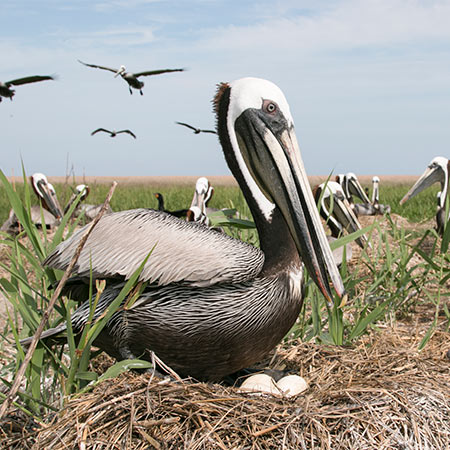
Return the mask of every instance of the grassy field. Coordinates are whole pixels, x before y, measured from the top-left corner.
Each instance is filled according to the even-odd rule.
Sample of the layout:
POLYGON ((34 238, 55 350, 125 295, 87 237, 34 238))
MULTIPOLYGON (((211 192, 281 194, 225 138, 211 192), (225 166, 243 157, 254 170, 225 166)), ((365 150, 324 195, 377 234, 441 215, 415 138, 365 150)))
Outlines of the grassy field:
MULTIPOLYGON (((156 184, 133 183, 131 178, 124 182, 120 181, 111 202, 111 207, 116 211, 137 208, 157 208, 157 200, 152 193, 159 192, 164 196, 166 209, 171 210, 182 209, 188 207, 192 199, 196 179, 189 179, 190 184, 183 181, 178 176, 177 184, 162 183, 156 184)), ((404 184, 403 179, 400 183, 389 182, 380 186, 380 203, 389 204, 393 214, 397 214, 413 222, 420 222, 428 220, 434 217, 436 212, 436 194, 438 190, 437 186, 425 191, 402 206, 398 202, 413 184, 404 184)), ((249 215, 248 208, 239 188, 229 183, 224 183, 216 186, 214 195, 209 206, 216 208, 228 208, 232 206, 245 215, 249 215)), ((103 202, 110 187, 110 183, 93 183, 87 203, 98 204, 103 202)), ((54 184, 60 203, 64 207, 70 196, 75 185, 58 182, 54 184)), ((4 222, 8 216, 10 205, 4 188, 0 185, 0 223, 4 222)), ((19 196, 23 199, 23 183, 15 183, 15 188, 19 196)), ((31 199, 32 204, 37 204, 37 198, 33 195, 31 199)), ((371 191, 371 184, 362 182, 363 187, 368 187, 371 191)), ((312 182, 319 182, 315 178, 312 182)))

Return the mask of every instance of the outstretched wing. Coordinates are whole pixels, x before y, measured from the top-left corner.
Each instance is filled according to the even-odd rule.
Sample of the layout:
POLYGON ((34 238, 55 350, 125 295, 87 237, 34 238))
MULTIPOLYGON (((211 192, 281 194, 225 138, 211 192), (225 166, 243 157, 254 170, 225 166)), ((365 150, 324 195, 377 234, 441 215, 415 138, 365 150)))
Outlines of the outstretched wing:
POLYGON ((136 139, 136 135, 130 130, 127 129, 123 130, 117 131, 117 134, 122 133, 127 133, 131 135, 132 137, 136 139))
POLYGON ((200 131, 204 133, 209 133, 216 134, 218 133, 214 130, 207 130, 201 129, 200 131))
POLYGON ((91 131, 91 135, 95 135, 97 133, 102 131, 103 132, 110 133, 112 132, 108 130, 103 128, 99 128, 97 129, 92 132, 91 131))
POLYGON ((161 69, 157 70, 145 71, 133 74, 135 77, 146 76, 156 75, 171 72, 180 72, 186 70, 183 68, 179 68, 181 69, 161 69))
POLYGON ((16 85, 14 86, 25 84, 42 81, 49 80, 54 80, 55 78, 51 76, 41 76, 35 75, 37 76, 33 76, 25 77, 5 82, 6 85, 16 85))
MULTIPOLYGON (((210 229, 200 224, 183 221, 164 212, 147 209, 136 209, 109 214, 104 216, 93 230, 82 251, 74 270, 74 275, 89 277, 91 264, 94 278, 130 277, 153 249, 151 254, 141 274, 142 280, 163 285, 180 282, 188 283, 194 286, 206 286, 226 282, 242 282, 253 278, 261 271, 265 255, 258 249, 246 243, 210 229)), ((45 260, 44 264, 57 269, 65 270, 86 230, 86 225, 57 247, 45 260)))
POLYGON ((191 129, 195 131, 197 131, 197 128, 194 127, 186 123, 179 122, 175 122, 175 123, 186 127, 191 129))
POLYGON ((116 73, 117 73, 119 69, 110 68, 105 66, 90 64, 83 62, 80 60, 77 61, 84 65, 89 67, 101 69, 110 71, 116 73))

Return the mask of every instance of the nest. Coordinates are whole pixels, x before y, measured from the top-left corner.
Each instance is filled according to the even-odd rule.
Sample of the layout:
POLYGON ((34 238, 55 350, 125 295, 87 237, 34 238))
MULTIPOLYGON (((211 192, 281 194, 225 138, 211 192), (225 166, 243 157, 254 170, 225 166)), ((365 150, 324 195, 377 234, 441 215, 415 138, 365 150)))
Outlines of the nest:
POLYGON ((422 353, 417 351, 417 346, 427 326, 416 321, 415 327, 400 324, 369 336, 354 348, 334 347, 296 342, 278 348, 271 365, 297 372, 308 380, 309 388, 305 395, 292 399, 242 394, 236 388, 187 380, 180 382, 161 380, 146 374, 127 373, 116 379, 101 383, 93 391, 74 398, 45 425, 29 425, 9 434, 3 441, 4 448, 99 449, 242 449, 304 449, 313 448, 338 449, 413 449, 450 448, 450 388, 449 384, 448 333, 438 329, 422 353))

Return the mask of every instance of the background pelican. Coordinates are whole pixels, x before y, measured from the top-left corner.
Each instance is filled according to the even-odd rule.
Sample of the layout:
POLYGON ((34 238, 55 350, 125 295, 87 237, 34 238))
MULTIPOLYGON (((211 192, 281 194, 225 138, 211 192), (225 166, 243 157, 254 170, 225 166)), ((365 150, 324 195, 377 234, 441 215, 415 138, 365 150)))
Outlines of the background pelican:
POLYGON ((374 208, 374 214, 379 214, 390 213, 391 211, 390 205, 384 205, 379 203, 379 188, 380 178, 377 176, 373 176, 372 181, 372 193, 371 202, 374 208))
MULTIPOLYGON (((314 188, 313 193, 321 215, 331 230, 331 236, 335 239, 341 237, 345 229, 349 234, 362 229, 362 228, 342 189, 341 185, 337 182, 329 181, 319 185, 314 188)), ((342 262, 343 250, 340 246, 333 254, 337 263, 342 262)), ((368 244, 367 237, 363 235, 355 241, 362 249, 368 244)), ((352 254, 351 245, 346 245, 346 254, 347 260, 351 259, 352 254)))
POLYGON ((9 98, 12 100, 15 94, 15 90, 12 89, 11 86, 16 86, 31 83, 48 80, 52 80, 56 79, 52 76, 44 76, 36 75, 34 76, 30 76, 12 80, 5 82, 0 82, 0 102, 2 101, 2 97, 9 98))
MULTIPOLYGON (((41 206, 33 206, 30 208, 31 220, 37 227, 42 227, 44 226, 49 229, 53 228, 58 225, 63 215, 62 210, 57 198, 55 190, 52 184, 49 183, 46 176, 41 173, 35 173, 30 178, 30 182, 33 189, 40 201, 41 206)), ((4 231, 12 235, 16 235, 21 231, 21 227, 18 218, 11 208, 8 219, 3 224, 0 231, 4 231)))
POLYGON ((445 204, 448 196, 449 172, 449 167, 450 163, 447 158, 438 156, 434 158, 423 173, 416 182, 400 201, 400 205, 402 205, 411 198, 415 196, 422 191, 435 183, 439 182, 441 187, 441 194, 439 198, 438 210, 436 215, 437 227, 438 232, 442 235, 446 224, 449 219, 445 217, 445 204))
POLYGON ((202 129, 194 127, 186 123, 180 122, 175 122, 175 123, 186 127, 193 130, 194 132, 194 134, 207 133, 211 133, 216 134, 218 133, 214 130, 202 129))
POLYGON ((117 134, 124 133, 130 134, 132 137, 136 139, 136 136, 131 130, 127 129, 117 131, 115 130, 108 130, 103 128, 99 128, 91 132, 91 136, 95 135, 96 133, 101 132, 109 133, 110 135, 110 137, 116 137, 117 134))
POLYGON ((340 174, 336 176, 336 181, 340 184, 345 195, 348 201, 356 216, 363 215, 371 215, 375 214, 375 209, 371 203, 366 192, 365 192, 355 174, 349 171, 346 175, 340 174), (359 203, 355 204, 354 202, 353 195, 360 199, 364 203, 359 203))
MULTIPOLYGON (((128 279, 149 253, 154 249, 141 274, 141 280, 149 283, 135 303, 115 312, 94 343, 119 359, 133 357, 150 358, 150 350, 181 375, 210 380, 216 380, 259 361, 285 336, 297 319, 303 302, 304 266, 329 303, 333 301, 332 284, 339 298, 345 296, 344 287, 326 238, 303 165, 288 103, 279 88, 266 80, 245 78, 231 83, 221 84, 214 101, 220 141, 228 164, 244 194, 259 233, 260 249, 195 223, 181 221, 165 213, 148 209, 131 210, 106 215, 99 222, 87 241, 74 270, 74 275, 88 277, 91 269, 95 278, 108 279, 108 283, 99 300, 93 318, 98 318, 116 297, 123 286, 120 279, 128 279)), ((86 228, 82 228, 54 250, 44 262, 52 268, 66 268, 86 228)), ((89 302, 85 302, 72 316, 73 331, 79 332, 89 318, 89 302)), ((47 332, 45 336, 54 335, 64 329, 64 325, 47 332)))
MULTIPOLYGON (((81 194, 80 200, 71 217, 76 217, 83 216, 86 223, 93 220, 98 214, 102 208, 103 204, 96 205, 90 204, 82 203, 89 196, 90 190, 89 186, 84 184, 76 185, 74 192, 70 198, 64 210, 64 214, 66 214, 77 197, 81 194)), ((106 215, 113 212, 112 208, 108 204, 108 207, 105 212, 106 215)))
POLYGON ((132 95, 132 88, 139 90, 140 94, 143 95, 142 89, 145 83, 137 79, 142 76, 149 76, 163 74, 163 73, 178 72, 186 70, 182 68, 178 69, 162 69, 146 71, 135 73, 127 72, 125 66, 121 65, 119 69, 109 68, 109 67, 91 64, 85 63, 80 60, 77 60, 82 64, 89 67, 96 68, 109 71, 115 73, 115 77, 119 75, 127 82, 129 86, 129 91, 132 95))

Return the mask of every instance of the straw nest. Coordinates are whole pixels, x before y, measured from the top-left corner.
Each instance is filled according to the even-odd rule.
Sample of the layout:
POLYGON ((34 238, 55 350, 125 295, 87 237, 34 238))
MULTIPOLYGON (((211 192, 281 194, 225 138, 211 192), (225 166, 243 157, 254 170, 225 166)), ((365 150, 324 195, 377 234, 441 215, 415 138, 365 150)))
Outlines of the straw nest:
POLYGON ((148 374, 127 373, 116 379, 103 382, 92 391, 74 398, 46 424, 24 423, 19 414, 11 413, 2 426, 3 448, 64 449, 181 449, 305 449, 314 448, 337 449, 445 449, 450 447, 450 383, 449 334, 440 327, 422 352, 417 351, 418 344, 428 326, 417 321, 413 324, 398 324, 365 337, 357 347, 347 348, 296 342, 278 347, 270 365, 298 373, 308 380, 309 388, 303 396, 292 399, 242 394, 235 388, 186 380, 182 382, 162 381, 148 374))

